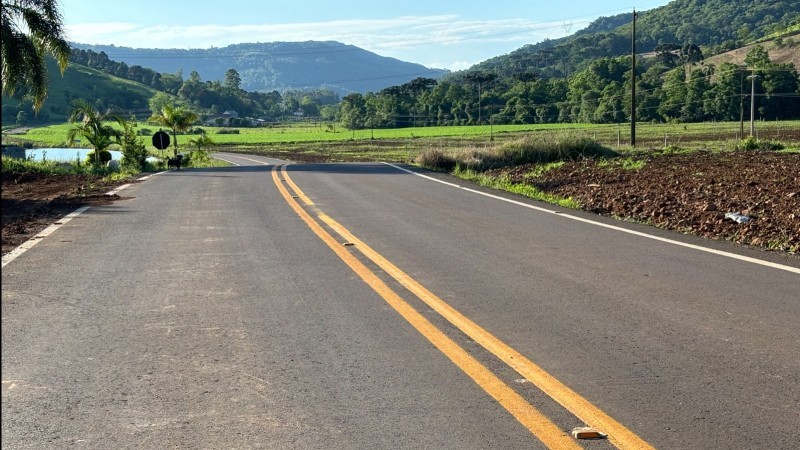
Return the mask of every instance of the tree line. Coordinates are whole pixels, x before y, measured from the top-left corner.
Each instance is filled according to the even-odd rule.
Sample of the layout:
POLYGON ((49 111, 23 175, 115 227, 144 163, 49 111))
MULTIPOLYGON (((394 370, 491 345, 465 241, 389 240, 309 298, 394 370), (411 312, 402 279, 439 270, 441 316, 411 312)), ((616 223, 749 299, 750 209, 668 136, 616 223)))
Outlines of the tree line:
MULTIPOLYGON (((584 69, 568 78, 546 78, 526 71, 506 78, 491 72, 471 72, 443 80, 420 78, 403 85, 364 95, 355 93, 344 96, 337 114, 342 125, 355 129, 447 125, 561 123, 620 123, 630 119, 631 113, 631 57, 606 57, 594 60, 584 69)), ((755 88, 758 119, 800 119, 800 77, 794 65, 774 63, 762 47, 756 46, 748 53, 743 66, 725 62, 717 67, 702 63, 702 52, 695 46, 668 45, 662 48, 660 57, 637 60, 636 93, 635 105, 638 120, 658 122, 726 121, 739 119, 743 102, 755 88)))

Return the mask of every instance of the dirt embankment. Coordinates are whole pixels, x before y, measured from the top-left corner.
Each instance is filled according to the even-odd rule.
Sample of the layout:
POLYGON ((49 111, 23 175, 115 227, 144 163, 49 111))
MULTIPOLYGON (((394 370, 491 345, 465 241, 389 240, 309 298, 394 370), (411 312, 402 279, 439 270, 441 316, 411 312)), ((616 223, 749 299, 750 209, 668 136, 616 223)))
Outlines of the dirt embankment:
POLYGON ((125 182, 104 182, 102 177, 87 175, 62 175, 58 176, 30 174, 15 175, 3 172, 2 177, 2 253, 5 254, 32 237, 55 221, 78 208, 87 205, 105 205, 121 198, 116 195, 104 195, 125 182))
POLYGON ((800 154, 746 151, 719 153, 701 151, 690 153, 654 156, 645 154, 604 164, 591 160, 569 162, 538 177, 529 176, 536 166, 523 166, 493 171, 498 175, 506 175, 515 182, 531 184, 548 193, 578 200, 589 212, 649 223, 659 227, 781 251, 800 252, 800 154), (748 217, 748 222, 739 223, 725 216, 729 213, 738 213, 748 217))

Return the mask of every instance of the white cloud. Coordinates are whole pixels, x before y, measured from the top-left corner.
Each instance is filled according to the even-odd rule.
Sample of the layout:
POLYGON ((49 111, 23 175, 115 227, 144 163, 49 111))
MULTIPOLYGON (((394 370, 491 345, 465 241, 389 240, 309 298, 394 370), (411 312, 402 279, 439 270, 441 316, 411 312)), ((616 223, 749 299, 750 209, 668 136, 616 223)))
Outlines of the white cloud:
POLYGON ((467 69, 478 63, 480 61, 473 61, 459 60, 457 61, 452 61, 447 63, 438 61, 433 62, 429 63, 422 63, 427 67, 445 69, 452 71, 459 71, 467 69))

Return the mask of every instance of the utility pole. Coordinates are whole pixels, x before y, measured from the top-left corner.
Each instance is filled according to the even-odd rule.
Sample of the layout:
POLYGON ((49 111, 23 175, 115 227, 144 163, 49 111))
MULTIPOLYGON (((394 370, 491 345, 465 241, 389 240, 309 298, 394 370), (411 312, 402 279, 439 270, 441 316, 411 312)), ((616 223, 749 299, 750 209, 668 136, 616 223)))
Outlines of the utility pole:
POLYGON ((490 115, 489 119, 490 127, 490 141, 494 142, 493 131, 493 115, 492 117, 493 111, 493 107, 490 107, 490 115))
POLYGON ((473 83, 477 83, 478 89, 478 124, 480 125, 482 122, 482 106, 481 102, 482 88, 482 84, 489 83, 495 79, 496 79, 497 75, 493 73, 481 72, 475 72, 477 73, 468 74, 465 78, 469 81, 473 83))
POLYGON ((744 139, 744 119, 743 98, 744 97, 743 90, 743 76, 744 70, 740 68, 740 126, 739 139, 744 139))
POLYGON ((751 100, 750 123, 750 137, 755 137, 755 124, 754 120, 755 114, 755 80, 757 76, 754 72, 747 78, 751 78, 751 100))
POLYGON ((631 39, 632 54, 631 55, 631 114, 631 147, 636 147, 636 40, 636 12, 634 8, 633 13, 633 23, 631 39))
POLYGON ((478 112, 479 116, 478 125, 480 125, 482 121, 481 108, 481 83, 479 80, 478 85, 478 112))

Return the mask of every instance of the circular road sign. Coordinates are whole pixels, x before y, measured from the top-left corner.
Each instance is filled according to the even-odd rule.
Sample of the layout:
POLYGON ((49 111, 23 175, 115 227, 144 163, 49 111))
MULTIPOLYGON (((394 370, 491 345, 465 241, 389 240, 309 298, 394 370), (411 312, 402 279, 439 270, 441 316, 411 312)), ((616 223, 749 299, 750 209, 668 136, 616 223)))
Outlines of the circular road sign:
POLYGON ((160 150, 163 150, 169 147, 170 143, 170 137, 165 131, 159 131, 154 134, 152 138, 152 142, 153 146, 160 150))

